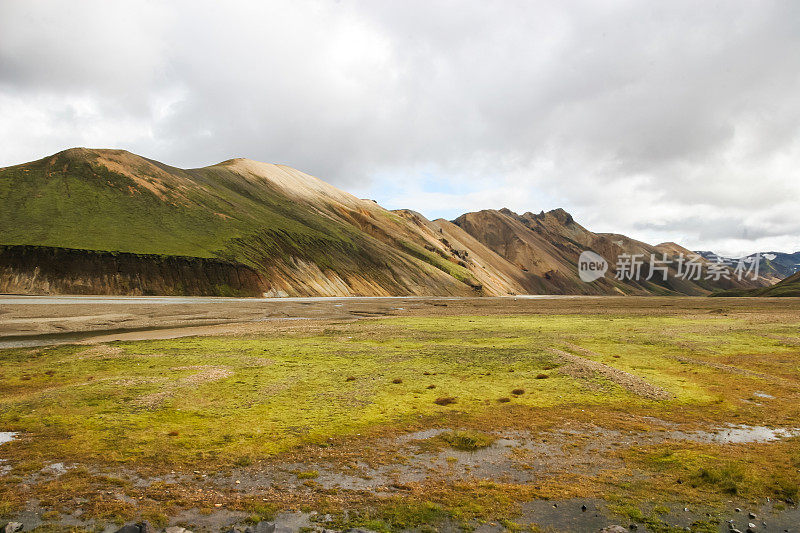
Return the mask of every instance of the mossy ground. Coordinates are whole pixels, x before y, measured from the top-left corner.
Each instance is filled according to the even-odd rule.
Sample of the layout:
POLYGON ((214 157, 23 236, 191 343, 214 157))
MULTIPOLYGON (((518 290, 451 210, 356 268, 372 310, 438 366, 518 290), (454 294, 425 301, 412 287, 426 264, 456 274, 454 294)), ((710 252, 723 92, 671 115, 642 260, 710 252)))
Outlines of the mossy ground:
MULTIPOLYGON (((0 359, 0 430, 20 432, 20 439, 0 447, 10 473, 0 478, 1 511, 9 515, 34 496, 58 511, 68 508, 66 494, 87 494, 86 511, 100 519, 127 519, 148 514, 158 518, 185 507, 207 508, 212 501, 259 516, 257 506, 306 505, 335 514, 349 508, 348 523, 381 529, 401 529, 427 523, 435 518, 512 520, 520 502, 533 498, 601 497, 629 513, 647 501, 703 502, 712 506, 733 498, 799 499, 800 438, 768 443, 718 444, 671 440, 626 446, 606 453, 624 466, 591 476, 570 474, 542 479, 536 486, 478 479, 457 483, 429 478, 388 499, 328 489, 318 483, 315 462, 323 455, 378 462, 395 460, 369 444, 377 439, 428 427, 457 428, 494 435, 515 429, 543 433, 558 427, 589 425, 619 431, 662 431, 665 423, 684 430, 742 424, 796 427, 800 418, 800 313, 692 308, 683 313, 553 315, 416 317, 315 324, 284 332, 28 349, 2 350, 0 359), (104 469, 125 469, 147 478, 173 471, 251 469, 285 459, 308 465, 294 474, 304 484, 298 494, 245 494, 227 489, 198 494, 191 484, 159 481, 144 488, 103 474, 104 469), (641 397, 604 378, 569 375, 551 349, 573 350, 578 346, 583 356, 630 373, 674 395, 673 400, 657 401, 641 397), (29 476, 54 461, 78 466, 55 480, 31 482, 29 476), (103 492, 127 494, 131 499, 108 499, 103 492), (441 397, 454 397, 455 403, 437 405, 441 397)), ((580 446, 578 434, 563 447, 580 446)))

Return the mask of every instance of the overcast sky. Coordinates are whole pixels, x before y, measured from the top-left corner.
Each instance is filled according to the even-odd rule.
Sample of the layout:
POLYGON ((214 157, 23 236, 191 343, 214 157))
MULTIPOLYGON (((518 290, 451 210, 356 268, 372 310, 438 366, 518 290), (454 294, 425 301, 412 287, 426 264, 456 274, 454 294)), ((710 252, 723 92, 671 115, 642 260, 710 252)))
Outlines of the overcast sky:
POLYGON ((453 218, 465 211, 507 207, 519 212, 565 208, 590 230, 619 232, 652 243, 673 240, 689 247, 733 255, 751 251, 800 251, 800 2, 724 1, 430 1, 145 2, 1 0, 0 5, 0 166, 30 161, 72 146, 121 148, 180 167, 197 167, 236 157, 288 164, 390 208, 410 207, 430 217, 453 218))

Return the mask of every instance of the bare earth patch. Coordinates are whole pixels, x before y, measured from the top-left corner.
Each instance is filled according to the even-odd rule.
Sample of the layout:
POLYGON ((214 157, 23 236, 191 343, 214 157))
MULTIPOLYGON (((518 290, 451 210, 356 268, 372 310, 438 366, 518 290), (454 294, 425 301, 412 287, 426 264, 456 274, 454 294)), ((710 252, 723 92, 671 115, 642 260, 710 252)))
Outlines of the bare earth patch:
POLYGON ((180 367, 175 367, 171 370, 195 370, 202 369, 201 371, 186 377, 167 383, 161 391, 143 396, 137 400, 138 404, 148 409, 153 409, 157 408, 167 399, 172 397, 183 388, 191 387, 224 379, 233 375, 233 371, 226 367, 203 366, 180 367))

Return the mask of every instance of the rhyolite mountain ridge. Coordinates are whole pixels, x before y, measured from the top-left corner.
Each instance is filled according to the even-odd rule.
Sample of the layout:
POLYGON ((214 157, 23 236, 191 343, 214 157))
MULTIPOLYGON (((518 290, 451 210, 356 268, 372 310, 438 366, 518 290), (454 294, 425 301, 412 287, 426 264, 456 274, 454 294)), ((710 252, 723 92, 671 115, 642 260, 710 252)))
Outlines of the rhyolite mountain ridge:
POLYGON ((121 150, 73 148, 33 162, 0 169, 0 292, 31 294, 168 294, 240 296, 283 295, 301 296, 398 295, 619 294, 708 294, 717 289, 750 289, 765 285, 770 281, 689 281, 670 276, 669 281, 621 281, 614 278, 617 255, 624 253, 687 255, 692 253, 673 242, 652 246, 621 235, 590 232, 561 209, 520 215, 506 209, 466 213, 453 221, 428 219, 412 210, 386 210, 373 201, 360 199, 314 177, 287 166, 236 158, 203 168, 180 169, 121 150), (582 250, 594 250, 611 263, 606 278, 587 284, 578 278, 577 261, 582 250))
MULTIPOLYGON (((781 280, 787 278, 800 271, 800 252, 791 253, 775 252, 763 252, 758 254, 752 254, 741 258, 755 260, 758 256, 759 264, 759 273, 765 278, 770 279, 781 280)), ((734 265, 738 262, 740 258, 735 258, 720 256, 712 251, 696 251, 695 253, 709 261, 716 262, 721 262, 734 265)))

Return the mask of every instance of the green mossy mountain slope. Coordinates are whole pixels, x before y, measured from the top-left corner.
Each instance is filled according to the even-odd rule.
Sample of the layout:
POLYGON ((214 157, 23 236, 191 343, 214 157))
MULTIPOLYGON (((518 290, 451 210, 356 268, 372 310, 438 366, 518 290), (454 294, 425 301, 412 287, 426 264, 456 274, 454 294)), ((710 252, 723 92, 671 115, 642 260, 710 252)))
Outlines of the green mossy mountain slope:
POLYGON ((211 257, 231 238, 243 236, 258 229, 267 228, 278 238, 282 235, 329 240, 346 240, 344 233, 297 203, 288 202, 280 193, 265 184, 258 186, 220 164, 202 169, 184 170, 170 167, 121 151, 72 149, 32 163, 0 170, 0 197, 5 207, 0 214, 0 229, 5 244, 29 244, 139 253, 151 253, 211 257), (107 163, 118 162, 126 165, 125 172, 112 170, 107 163))
POLYGON ((93 150, 71 149, 31 163, 0 169, 0 244, 48 246, 91 250, 217 258, 243 263, 265 273, 276 289, 299 295, 336 294, 474 294, 474 286, 455 278, 447 271, 403 252, 394 242, 416 241, 420 246, 424 244, 418 235, 406 234, 404 220, 371 202, 360 200, 292 168, 235 159, 205 168, 185 170, 172 167, 119 150, 93 150), (376 238, 351 222, 358 218, 382 230, 376 238))

